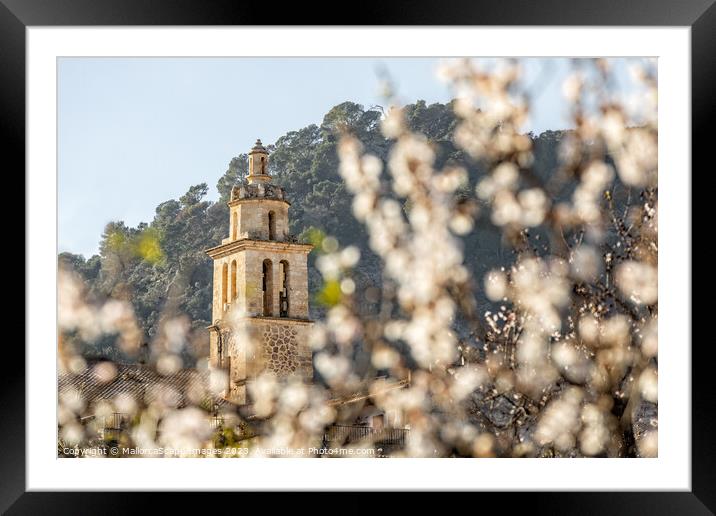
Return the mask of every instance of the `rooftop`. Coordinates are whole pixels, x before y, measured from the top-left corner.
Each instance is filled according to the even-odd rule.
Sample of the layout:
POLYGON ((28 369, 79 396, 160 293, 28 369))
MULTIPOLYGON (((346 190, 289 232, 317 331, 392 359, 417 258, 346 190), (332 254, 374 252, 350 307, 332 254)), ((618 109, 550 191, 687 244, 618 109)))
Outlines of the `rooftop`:
MULTIPOLYGON (((65 373, 58 376, 58 392, 60 396, 78 394, 84 402, 87 409, 91 411, 93 405, 103 400, 111 401, 121 394, 131 396, 136 402, 148 404, 158 402, 170 406, 179 408, 198 403, 200 399, 205 400, 211 399, 208 388, 208 372, 200 372, 194 368, 181 369, 174 374, 162 375, 151 366, 139 364, 123 364, 104 361, 88 362, 88 367, 80 374, 65 373)), ((214 404, 222 404, 223 400, 219 398, 213 398, 214 404)))

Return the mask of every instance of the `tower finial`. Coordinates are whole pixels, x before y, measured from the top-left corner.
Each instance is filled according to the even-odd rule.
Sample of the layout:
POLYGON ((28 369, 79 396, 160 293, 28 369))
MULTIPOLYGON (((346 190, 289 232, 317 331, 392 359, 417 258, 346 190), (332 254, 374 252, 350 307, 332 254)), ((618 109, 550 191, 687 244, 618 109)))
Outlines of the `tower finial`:
POLYGON ((253 148, 251 150, 253 154, 253 151, 261 151, 266 152, 266 150, 262 143, 260 138, 257 138, 253 148))
POLYGON ((268 152, 261 142, 260 138, 257 138, 256 142, 249 153, 249 174, 248 179, 249 183, 270 181, 271 178, 268 174, 268 152))

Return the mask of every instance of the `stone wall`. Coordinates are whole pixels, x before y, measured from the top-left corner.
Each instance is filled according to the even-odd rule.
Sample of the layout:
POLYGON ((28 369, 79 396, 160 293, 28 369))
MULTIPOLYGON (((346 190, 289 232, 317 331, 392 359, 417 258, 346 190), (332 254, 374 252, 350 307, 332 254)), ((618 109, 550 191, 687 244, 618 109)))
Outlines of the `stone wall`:
POLYGON ((265 372, 271 372, 281 379, 296 378, 310 382, 313 376, 312 353, 308 345, 308 336, 312 323, 308 321, 272 318, 245 318, 238 322, 238 330, 230 335, 229 398, 232 402, 242 404, 248 402, 246 386, 250 381, 265 372))
POLYGON ((212 289, 213 294, 212 313, 212 323, 222 319, 225 313, 223 298, 223 269, 225 265, 227 269, 227 280, 226 284, 227 292, 227 302, 231 308, 237 306, 240 311, 246 311, 246 305, 245 301, 246 297, 246 257, 245 253, 238 252, 231 255, 215 259, 214 264, 213 282, 212 289), (236 262, 236 273, 235 277, 236 285, 235 291, 237 297, 232 297, 233 291, 232 284, 234 280, 234 276, 232 273, 233 262, 236 262))
POLYGON ((243 305, 247 315, 263 315, 263 291, 262 287, 263 271, 263 262, 269 259, 272 265, 272 309, 270 315, 277 317, 280 313, 281 268, 280 264, 283 260, 288 263, 288 292, 289 318, 309 319, 307 248, 287 248, 274 250, 262 249, 253 249, 245 251, 247 265, 244 278, 246 299, 243 305))
POLYGON ((260 325, 263 359, 266 369, 281 377, 296 375, 308 380, 312 378, 311 352, 305 345, 307 338, 305 325, 273 323, 260 325))
POLYGON ((235 220, 238 227, 235 234, 232 226, 230 230, 230 237, 222 242, 227 243, 237 239, 248 238, 262 240, 269 240, 269 212, 274 212, 275 230, 274 240, 285 241, 289 235, 288 218, 288 210, 289 206, 285 201, 268 199, 252 199, 235 201, 229 203, 231 214, 231 225, 235 220))
POLYGON ((213 291, 212 322, 222 319, 226 312, 224 304, 224 282, 223 273, 225 265, 227 270, 226 287, 227 291, 226 302, 231 308, 235 307, 245 315, 263 316, 263 262, 269 259, 271 263, 272 305, 271 316, 280 316, 280 292, 282 288, 282 262, 288 263, 288 318, 309 319, 309 313, 307 254, 310 249, 303 246, 272 246, 268 244, 263 246, 255 246, 214 260, 213 291), (236 262, 236 297, 233 297, 234 290, 232 286, 234 279, 233 271, 233 262, 236 262))

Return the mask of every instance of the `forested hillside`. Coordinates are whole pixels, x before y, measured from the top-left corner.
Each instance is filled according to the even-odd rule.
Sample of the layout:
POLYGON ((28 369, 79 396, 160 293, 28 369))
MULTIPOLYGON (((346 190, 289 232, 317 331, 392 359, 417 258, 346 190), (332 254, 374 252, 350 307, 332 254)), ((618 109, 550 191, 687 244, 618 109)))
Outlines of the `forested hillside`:
MULTIPOLYGON (((148 343, 155 339, 162 318, 185 314, 192 331, 192 353, 199 354, 205 352, 207 337, 206 326, 211 323, 212 264, 204 250, 219 244, 228 233, 229 214, 226 204, 232 186, 247 173, 247 154, 240 154, 230 160, 228 168, 215 184, 221 197, 216 203, 204 200, 210 188, 207 183, 191 186, 181 198, 164 202, 156 207, 153 221, 131 228, 120 221, 109 223, 100 238, 100 254, 89 258, 69 253, 59 254, 60 265, 74 269, 84 279, 91 299, 99 300, 111 297, 131 301, 148 343)), ((271 152, 270 171, 275 181, 286 188, 290 199, 291 232, 303 240, 315 242, 322 235, 333 235, 341 245, 353 244, 361 249, 361 262, 357 270, 359 292, 364 292, 367 285, 381 285, 380 264, 369 248, 366 233, 352 216, 351 200, 338 173, 337 143, 341 131, 351 131, 362 141, 367 151, 387 160, 390 145, 380 132, 379 123, 382 116, 381 108, 369 109, 351 102, 345 102, 329 110, 319 125, 311 125, 285 134, 268 148, 271 152)), ((406 118, 411 130, 425 134, 437 149, 437 167, 451 163, 463 165, 470 172, 470 190, 482 172, 480 166, 452 145, 452 133, 457 123, 451 104, 432 104, 419 101, 406 108, 406 118)), ((478 279, 490 268, 504 262, 507 247, 501 245, 499 232, 489 223, 480 224, 479 220, 473 232, 464 239, 466 260, 478 279)), ((537 174, 547 174, 557 166, 557 147, 562 133, 549 131, 533 138, 537 174)), ((90 344, 88 354, 126 360, 114 346, 112 336, 90 344)), ((309 260, 309 287, 313 297, 322 289, 319 273, 313 268, 315 251, 309 260)), ((312 317, 320 318, 324 309, 318 298, 312 301, 312 317)), ((370 299, 362 299, 366 310, 371 310, 370 299)), ((245 142, 247 150, 252 142, 245 142)))

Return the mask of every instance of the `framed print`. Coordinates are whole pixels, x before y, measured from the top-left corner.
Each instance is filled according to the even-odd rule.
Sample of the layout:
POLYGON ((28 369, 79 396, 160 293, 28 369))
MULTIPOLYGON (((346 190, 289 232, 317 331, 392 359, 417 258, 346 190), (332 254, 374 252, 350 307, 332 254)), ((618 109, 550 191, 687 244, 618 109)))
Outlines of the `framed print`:
POLYGON ((526 510, 556 513, 708 513, 714 509, 708 346, 691 338, 691 170, 707 160, 713 96, 716 8, 708 1, 584 5, 578 2, 395 6, 368 3, 347 25, 311 20, 297 4, 273 12, 225 3, 2 2, 3 138, 16 170, 26 170, 26 348, 7 346, 2 503, 8 513, 136 510, 165 492, 272 491, 518 491, 526 510))

